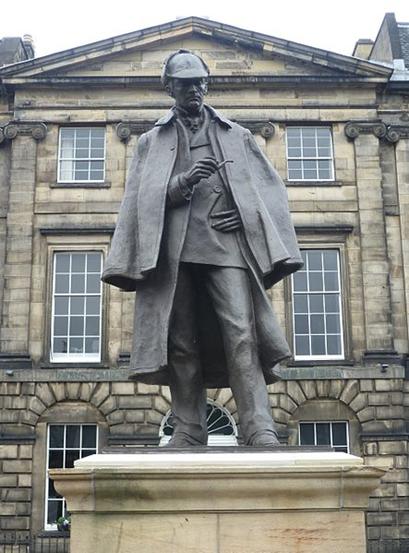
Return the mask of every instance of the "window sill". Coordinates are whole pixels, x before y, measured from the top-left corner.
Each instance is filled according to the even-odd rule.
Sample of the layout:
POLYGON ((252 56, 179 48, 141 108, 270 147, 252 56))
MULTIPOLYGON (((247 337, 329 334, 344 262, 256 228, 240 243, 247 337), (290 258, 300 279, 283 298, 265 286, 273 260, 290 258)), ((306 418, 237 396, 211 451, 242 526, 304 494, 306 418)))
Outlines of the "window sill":
POLYGON ((103 182, 83 182, 79 183, 71 182, 59 182, 50 184, 50 188, 92 188, 92 189, 97 188, 111 188, 111 181, 105 181, 103 182))
POLYGON ((285 179, 284 182, 286 186, 307 187, 319 187, 323 186, 332 187, 336 186, 339 187, 343 185, 343 182, 335 180, 329 181, 331 180, 325 181, 317 181, 295 180, 289 180, 285 179))
POLYGON ((287 367, 312 367, 333 366, 353 366, 354 364, 353 360, 341 359, 322 359, 318 360, 292 360, 287 363, 287 367))
POLYGON ((85 361, 77 362, 72 362, 62 361, 54 362, 46 362, 39 365, 40 369, 64 369, 69 370, 75 368, 91 368, 104 369, 108 369, 109 367, 101 362, 83 362, 85 361))

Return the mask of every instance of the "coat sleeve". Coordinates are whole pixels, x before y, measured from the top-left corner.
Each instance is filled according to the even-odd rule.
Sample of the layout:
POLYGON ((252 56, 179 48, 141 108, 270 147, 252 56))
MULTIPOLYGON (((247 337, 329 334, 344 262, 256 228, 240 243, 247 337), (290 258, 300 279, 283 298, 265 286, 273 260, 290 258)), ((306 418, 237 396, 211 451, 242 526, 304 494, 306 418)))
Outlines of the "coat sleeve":
POLYGON ((272 164, 259 147, 251 133, 248 130, 245 134, 245 142, 248 160, 250 165, 251 173, 255 178, 255 184, 262 201, 267 211, 270 220, 277 230, 278 236, 288 252, 288 258, 278 263, 274 266, 269 274, 264 275, 264 282, 266 289, 286 276, 300 269, 303 265, 303 261, 299 250, 294 228, 291 218, 288 202, 287 191, 284 183, 272 164))
POLYGON ((103 273, 101 279, 105 282, 126 291, 132 291, 136 289, 137 282, 145 278, 140 272, 139 255, 139 243, 137 214, 138 196, 141 177, 146 160, 149 147, 149 138, 148 134, 143 134, 139 139, 135 154, 132 160, 126 183, 124 196, 120 208, 110 251, 105 262, 103 273))

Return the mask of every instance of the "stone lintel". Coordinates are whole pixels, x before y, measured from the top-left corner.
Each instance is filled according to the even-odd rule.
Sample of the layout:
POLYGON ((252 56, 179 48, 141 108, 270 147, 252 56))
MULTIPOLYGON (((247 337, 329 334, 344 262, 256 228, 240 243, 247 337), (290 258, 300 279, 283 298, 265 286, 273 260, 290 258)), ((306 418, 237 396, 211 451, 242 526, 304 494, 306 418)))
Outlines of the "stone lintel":
POLYGON ((90 227, 76 226, 57 226, 53 227, 40 227, 39 230, 41 235, 80 235, 103 234, 113 234, 115 227, 113 226, 94 226, 90 227))

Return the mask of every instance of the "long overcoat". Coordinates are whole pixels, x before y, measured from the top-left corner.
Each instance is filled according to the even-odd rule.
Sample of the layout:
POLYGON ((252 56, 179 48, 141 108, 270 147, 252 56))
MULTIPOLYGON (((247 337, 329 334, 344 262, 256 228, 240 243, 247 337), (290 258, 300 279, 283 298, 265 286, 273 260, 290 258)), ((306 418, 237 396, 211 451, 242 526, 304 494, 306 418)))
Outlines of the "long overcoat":
MULTIPOLYGON (((185 147, 178 136, 175 121, 175 114, 173 110, 159 120, 153 129, 141 136, 129 172, 110 252, 105 264, 102 280, 123 290, 136 292, 133 344, 130 365, 136 379, 151 383, 167 384, 168 334, 174 295, 177 282, 179 261, 189 219, 190 203, 183 198, 173 206, 169 199, 169 190, 174 184, 178 149, 185 147)), ((289 212, 286 190, 280 177, 260 149, 249 131, 219 115, 213 108, 207 106, 213 122, 213 151, 221 153, 223 159, 234 160, 223 168, 223 176, 244 225, 238 240, 249 269, 260 359, 267 384, 278 378, 273 366, 290 355, 288 345, 264 290, 301 267, 302 262, 289 212)), ((205 384, 209 387, 228 386, 225 357, 217 320, 210 303, 202 290, 197 303, 200 348, 205 384)))

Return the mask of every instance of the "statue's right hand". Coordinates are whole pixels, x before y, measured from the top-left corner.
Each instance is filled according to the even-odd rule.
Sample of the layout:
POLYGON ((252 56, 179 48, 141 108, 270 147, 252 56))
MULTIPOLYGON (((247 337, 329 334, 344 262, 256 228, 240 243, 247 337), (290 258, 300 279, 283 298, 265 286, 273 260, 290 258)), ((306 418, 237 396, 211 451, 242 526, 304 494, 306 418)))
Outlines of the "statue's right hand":
POLYGON ((219 165, 215 158, 211 157, 207 157, 200 160, 196 161, 192 167, 182 175, 185 181, 190 188, 193 188, 200 180, 208 178, 219 169, 219 165))

